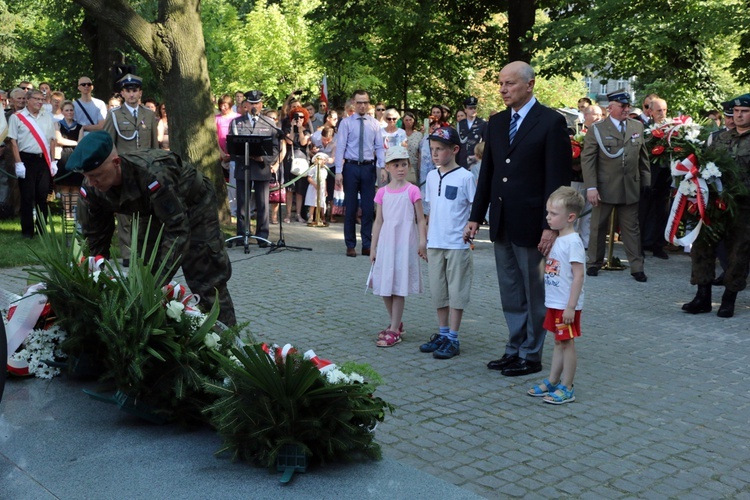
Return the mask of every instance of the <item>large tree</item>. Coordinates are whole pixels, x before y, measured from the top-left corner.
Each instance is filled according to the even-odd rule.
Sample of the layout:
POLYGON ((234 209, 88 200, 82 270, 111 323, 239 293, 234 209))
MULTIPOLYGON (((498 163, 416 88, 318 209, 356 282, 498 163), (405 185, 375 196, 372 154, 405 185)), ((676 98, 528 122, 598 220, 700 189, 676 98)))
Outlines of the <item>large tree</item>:
POLYGON ((216 135, 208 69, 200 12, 200 0, 158 0, 153 20, 148 20, 136 11, 133 4, 126 0, 73 0, 85 9, 88 14, 117 33, 146 60, 163 90, 163 97, 170 114, 170 148, 211 178, 220 194, 227 192, 217 161, 216 135))

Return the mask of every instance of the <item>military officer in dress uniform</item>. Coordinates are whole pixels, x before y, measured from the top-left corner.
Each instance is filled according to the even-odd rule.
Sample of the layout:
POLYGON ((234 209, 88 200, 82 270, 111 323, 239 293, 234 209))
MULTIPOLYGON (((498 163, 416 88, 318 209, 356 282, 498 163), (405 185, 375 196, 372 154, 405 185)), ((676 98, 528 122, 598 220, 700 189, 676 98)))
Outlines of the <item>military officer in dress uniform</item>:
POLYGON ((92 255, 102 255, 109 258, 115 214, 139 215, 139 244, 152 248, 159 230, 164 226, 158 251, 157 265, 166 260, 163 284, 168 283, 180 267, 191 292, 200 296, 199 306, 206 312, 213 306, 218 290, 220 311, 219 320, 228 325, 236 324, 233 302, 227 288, 227 283, 231 276, 231 265, 225 247, 219 222, 217 198, 211 181, 189 164, 183 164, 179 156, 166 150, 152 149, 120 154, 111 138, 105 131, 96 131, 89 134, 81 140, 66 164, 68 170, 82 173, 85 178, 79 199, 78 215, 92 255), (149 216, 151 220, 151 232, 146 234, 149 216))
POLYGON ((599 268, 603 265, 605 242, 610 214, 616 209, 626 254, 631 267, 631 274, 636 281, 645 282, 647 278, 644 272, 638 216, 640 193, 650 187, 650 165, 644 138, 644 126, 640 121, 628 118, 632 98, 623 89, 609 94, 608 118, 593 124, 589 129, 585 137, 581 161, 586 197, 593 207, 588 254, 588 276, 597 276, 599 268))
POLYGON ((263 156, 249 156, 247 163, 244 155, 231 155, 237 166, 235 172, 237 199, 237 236, 243 235, 245 230, 246 205, 245 194, 245 182, 250 182, 254 191, 256 218, 255 236, 263 239, 257 241, 260 248, 268 246, 267 240, 269 235, 269 191, 270 183, 280 165, 280 146, 279 139, 282 133, 275 123, 261 114, 263 106, 262 98, 264 94, 256 89, 245 93, 245 99, 241 105, 243 114, 231 122, 229 130, 232 135, 247 135, 273 137, 273 149, 271 155, 263 156))
MULTIPOLYGON (((732 220, 727 222, 722 236, 727 249, 727 263, 723 280, 725 289, 717 315, 724 318, 733 317, 737 293, 746 287, 747 270, 750 259, 750 194, 735 197, 737 208, 732 220)), ((741 182, 750 193, 750 94, 745 94, 729 101, 733 106, 733 119, 735 127, 719 134, 708 147, 726 149, 739 166, 738 179, 723 179, 723 182, 741 182)), ((716 241, 709 238, 697 238, 691 249, 691 283, 698 285, 697 294, 692 301, 683 305, 682 309, 691 314, 706 313, 711 311, 711 288, 715 273, 716 241)))
POLYGON ((458 122, 457 129, 461 143, 461 148, 457 156, 457 163, 465 168, 470 169, 477 161, 474 155, 474 150, 477 144, 482 141, 484 135, 487 122, 482 119, 477 117, 477 110, 478 98, 471 96, 464 100, 464 108, 467 118, 458 122))
MULTIPOLYGON (((124 153, 145 149, 158 148, 157 129, 157 119, 152 111, 140 104, 142 93, 142 79, 135 75, 128 73, 115 83, 124 100, 123 105, 110 110, 105 121, 104 129, 111 137, 118 151, 124 153)), ((118 216, 118 237, 124 258, 123 264, 128 265, 129 246, 131 240, 130 227, 130 218, 126 216, 118 216)))

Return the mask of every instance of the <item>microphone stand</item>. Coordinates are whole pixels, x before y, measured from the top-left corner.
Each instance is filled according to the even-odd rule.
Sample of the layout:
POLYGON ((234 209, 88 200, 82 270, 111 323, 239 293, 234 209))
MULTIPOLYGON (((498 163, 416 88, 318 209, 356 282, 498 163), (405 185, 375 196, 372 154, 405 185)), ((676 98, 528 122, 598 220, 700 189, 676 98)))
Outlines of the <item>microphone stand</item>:
MULTIPOLYGON (((264 243, 270 247, 266 254, 283 249, 312 251, 312 248, 291 246, 286 245, 283 235, 283 222, 282 217, 279 217, 280 236, 278 241, 275 243, 265 238, 254 235, 250 235, 250 225, 249 164, 250 158, 249 149, 249 143, 245 143, 243 171, 245 175, 244 184, 244 235, 232 237, 224 241, 230 248, 236 240, 242 240, 245 254, 250 253, 249 242, 251 238, 264 243)), ((282 129, 278 127, 266 117, 262 115, 251 115, 257 117, 279 133, 283 133, 282 129)), ((267 206, 267 211, 271 208, 267 206)))

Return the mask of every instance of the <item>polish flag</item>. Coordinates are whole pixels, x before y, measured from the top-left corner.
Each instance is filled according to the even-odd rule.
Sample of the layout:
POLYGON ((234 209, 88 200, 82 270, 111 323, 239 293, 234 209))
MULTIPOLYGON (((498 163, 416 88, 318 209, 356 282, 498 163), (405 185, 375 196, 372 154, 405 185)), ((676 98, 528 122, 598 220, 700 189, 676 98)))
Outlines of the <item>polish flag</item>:
POLYGON ((327 79, 327 75, 324 75, 320 88, 320 101, 324 101, 327 105, 328 103, 328 94, 327 79))

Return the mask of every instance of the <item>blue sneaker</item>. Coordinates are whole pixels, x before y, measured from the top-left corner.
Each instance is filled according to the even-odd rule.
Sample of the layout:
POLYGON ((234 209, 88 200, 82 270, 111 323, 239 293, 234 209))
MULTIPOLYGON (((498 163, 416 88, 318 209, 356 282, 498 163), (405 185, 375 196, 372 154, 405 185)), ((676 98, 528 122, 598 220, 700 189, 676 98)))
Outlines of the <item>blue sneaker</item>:
POLYGON ((420 346, 420 351, 427 353, 434 352, 440 348, 447 340, 448 342, 448 337, 443 335, 437 334, 433 334, 428 342, 420 346))
POLYGON ((460 345, 458 340, 452 341, 446 338, 447 340, 440 348, 433 352, 433 357, 437 359, 449 359, 460 354, 460 345))

